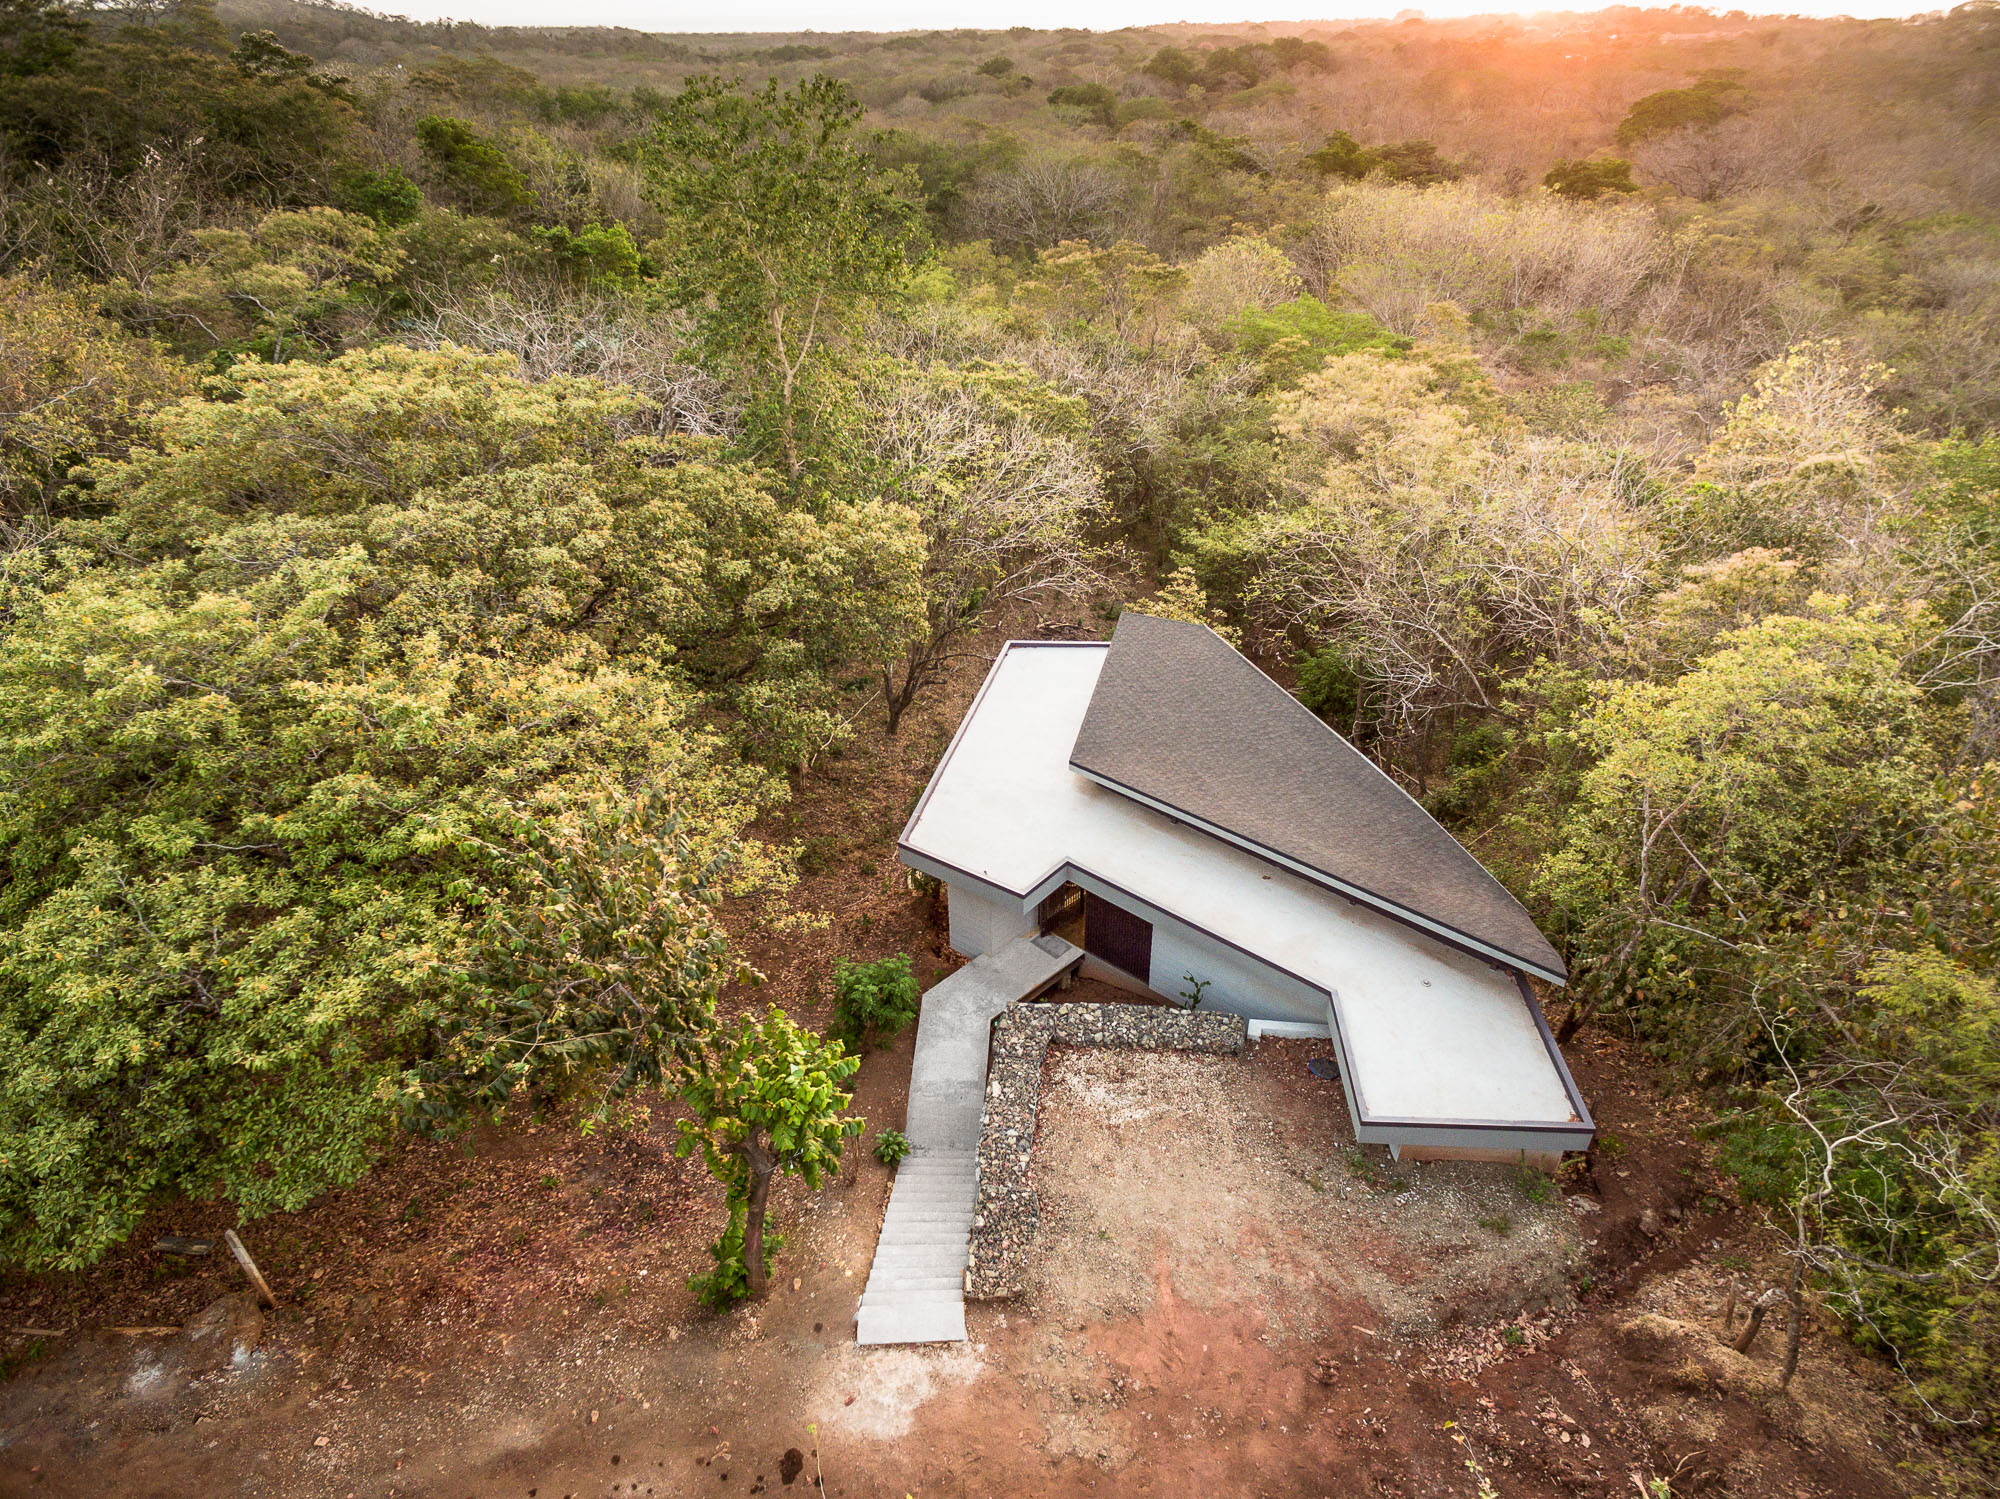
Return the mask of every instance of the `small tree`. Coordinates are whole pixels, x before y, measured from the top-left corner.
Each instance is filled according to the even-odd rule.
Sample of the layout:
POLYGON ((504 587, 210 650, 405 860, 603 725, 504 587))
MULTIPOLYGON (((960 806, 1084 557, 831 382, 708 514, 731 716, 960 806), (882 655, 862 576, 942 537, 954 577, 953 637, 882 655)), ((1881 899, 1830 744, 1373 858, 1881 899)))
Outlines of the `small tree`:
POLYGON ((735 365, 754 394, 752 416, 770 422, 782 458, 795 480, 804 466, 799 429, 799 400, 843 326, 860 305, 898 290, 923 233, 913 178, 881 169, 853 132, 863 110, 842 82, 821 75, 784 90, 775 79, 754 94, 712 76, 691 78, 665 105, 644 159, 650 194, 668 221, 671 295, 693 314, 701 347, 713 360, 735 365))
POLYGON ((816 1190, 826 1174, 837 1170, 843 1141, 860 1133, 866 1121, 845 1112, 852 1095, 839 1087, 860 1065, 841 1045, 796 1025, 775 1005, 761 1020, 746 1015, 721 1036, 707 1061, 682 1090, 695 1118, 680 1121, 680 1156, 699 1149, 709 1170, 726 1188, 731 1226, 711 1252, 718 1262, 715 1272, 690 1282, 711 1305, 725 1305, 743 1296, 760 1297, 767 1288, 770 1261, 782 1241, 767 1232, 768 1199, 774 1174, 797 1175, 816 1190))
POLYGON ((1639 190, 1631 175, 1631 163, 1621 158, 1601 157, 1573 160, 1559 159, 1544 176, 1542 187, 1559 196, 1585 201, 1593 201, 1607 194, 1634 194, 1639 190))

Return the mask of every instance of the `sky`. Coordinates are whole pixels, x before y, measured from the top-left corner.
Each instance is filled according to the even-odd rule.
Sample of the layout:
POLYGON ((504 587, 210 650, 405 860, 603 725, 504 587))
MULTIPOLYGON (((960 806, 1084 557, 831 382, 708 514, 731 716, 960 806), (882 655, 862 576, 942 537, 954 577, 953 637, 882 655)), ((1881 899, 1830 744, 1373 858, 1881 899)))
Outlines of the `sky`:
MULTIPOLYGON (((1389 17, 1403 8, 1373 0, 1317 0, 1305 7, 1273 0, 1276 9, 1248 11, 1243 0, 1003 0, 843 0, 831 4, 794 0, 734 0, 727 5, 680 0, 410 0, 372 0, 370 8, 425 20, 447 17, 496 25, 613 25, 658 32, 857 31, 1030 26, 1040 29, 1075 27, 1100 30, 1179 21, 1232 24, 1254 21, 1341 20, 1389 17)), ((1741 3, 1740 8, 1756 13, 1885 17, 1948 8, 1950 2, 1920 5, 1898 0, 1800 0, 1785 4, 1741 3)), ((1441 18, 1495 13, 1494 0, 1434 0, 1421 6, 1424 14, 1441 18)), ((1726 0, 1715 0, 1717 12, 1735 8, 1726 0)))

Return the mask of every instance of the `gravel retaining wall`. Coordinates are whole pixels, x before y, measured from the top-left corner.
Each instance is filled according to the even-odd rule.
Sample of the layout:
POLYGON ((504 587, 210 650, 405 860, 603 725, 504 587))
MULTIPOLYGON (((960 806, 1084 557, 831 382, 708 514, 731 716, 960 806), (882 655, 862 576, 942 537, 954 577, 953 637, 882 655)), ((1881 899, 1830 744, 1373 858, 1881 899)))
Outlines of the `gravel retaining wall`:
POLYGON ((1216 1054, 1241 1052, 1248 1027, 1242 1016, 1134 1004, 1044 1003, 1015 1002, 994 1021, 978 1158, 978 1189, 970 1245, 967 1294, 971 1299, 999 1299, 1020 1292, 1026 1252, 1037 1231, 1040 1207, 1029 1179, 1043 1061, 1051 1043, 1142 1050, 1182 1050, 1216 1054))

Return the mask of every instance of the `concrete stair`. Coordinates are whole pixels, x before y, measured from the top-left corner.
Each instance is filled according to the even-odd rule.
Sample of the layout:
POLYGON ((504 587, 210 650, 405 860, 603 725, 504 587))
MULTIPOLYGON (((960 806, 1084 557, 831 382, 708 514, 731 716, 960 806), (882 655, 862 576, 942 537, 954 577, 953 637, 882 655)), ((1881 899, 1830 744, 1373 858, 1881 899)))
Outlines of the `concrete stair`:
POLYGON ((963 1289, 968 1262, 991 1022, 1009 1003, 1038 993, 1076 968, 1084 954, 1059 937, 1017 938, 995 953, 979 956, 925 993, 920 1010, 904 1131, 913 1149, 899 1165, 869 1276, 856 1315, 857 1341, 863 1345, 966 1340, 963 1289))
POLYGON ((964 1282, 975 1193, 976 1154, 969 1150, 914 1152, 900 1163, 869 1276, 856 1317, 858 1344, 962 1341, 967 1337, 964 1314, 964 1282))

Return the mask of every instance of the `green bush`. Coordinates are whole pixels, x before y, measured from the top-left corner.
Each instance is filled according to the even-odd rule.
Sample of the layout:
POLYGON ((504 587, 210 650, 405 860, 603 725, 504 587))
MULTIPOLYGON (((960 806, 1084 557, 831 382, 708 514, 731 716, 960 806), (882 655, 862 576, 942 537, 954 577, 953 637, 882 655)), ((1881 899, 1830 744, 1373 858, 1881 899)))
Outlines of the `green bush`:
POLYGON ((1335 310, 1309 294, 1268 309, 1248 309, 1224 323, 1224 330, 1240 351, 1258 363, 1272 385, 1287 385, 1320 368, 1330 358, 1373 348, 1392 356, 1408 352, 1412 341, 1391 332, 1366 312, 1335 310))
POLYGON ((885 1129, 879 1132, 873 1153, 876 1159, 885 1166, 894 1167, 910 1152, 911 1146, 906 1136, 896 1129, 885 1129))
POLYGON ((1330 645, 1298 658, 1294 663, 1297 680, 1296 696, 1313 713, 1338 728, 1351 731, 1360 698, 1360 678, 1350 657, 1337 646, 1330 645))
POLYGON ((916 1017, 921 993, 906 954, 871 962, 839 961, 835 971, 836 994, 834 1035, 857 1046, 867 1041, 880 1045, 901 1032, 916 1017))

